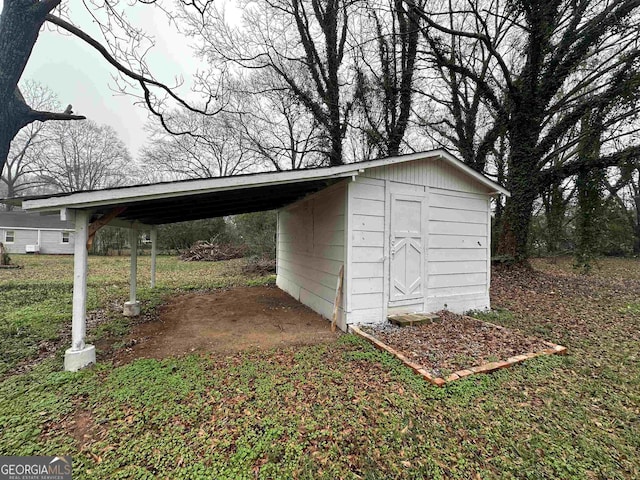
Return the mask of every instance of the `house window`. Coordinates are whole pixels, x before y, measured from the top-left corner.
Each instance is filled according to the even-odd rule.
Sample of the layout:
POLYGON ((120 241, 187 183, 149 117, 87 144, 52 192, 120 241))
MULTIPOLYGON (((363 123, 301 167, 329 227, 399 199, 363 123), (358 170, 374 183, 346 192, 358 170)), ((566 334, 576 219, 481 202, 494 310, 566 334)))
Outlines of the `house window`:
POLYGON ((68 232, 62 232, 62 242, 63 244, 67 244, 70 243, 70 233, 68 232))
POLYGON ((9 244, 10 243, 14 243, 15 239, 15 231, 13 231, 7 230, 9 231, 5 231, 5 243, 9 244))

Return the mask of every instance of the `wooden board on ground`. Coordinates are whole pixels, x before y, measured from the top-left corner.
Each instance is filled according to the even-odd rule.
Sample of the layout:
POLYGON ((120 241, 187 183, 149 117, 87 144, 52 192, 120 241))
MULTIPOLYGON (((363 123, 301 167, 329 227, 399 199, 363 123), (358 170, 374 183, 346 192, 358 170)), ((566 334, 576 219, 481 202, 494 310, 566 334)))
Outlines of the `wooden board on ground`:
POLYGON ((331 331, 335 332, 336 325, 337 321, 337 317, 339 312, 340 301, 342 297, 344 269, 344 265, 342 265, 339 270, 338 279, 334 304, 333 315, 331 326, 331 331))
POLYGON ((400 314, 392 315, 388 316, 388 319, 391 323, 401 327, 408 326, 412 326, 426 324, 441 320, 439 316, 435 314, 424 313, 413 313, 411 314, 400 314))

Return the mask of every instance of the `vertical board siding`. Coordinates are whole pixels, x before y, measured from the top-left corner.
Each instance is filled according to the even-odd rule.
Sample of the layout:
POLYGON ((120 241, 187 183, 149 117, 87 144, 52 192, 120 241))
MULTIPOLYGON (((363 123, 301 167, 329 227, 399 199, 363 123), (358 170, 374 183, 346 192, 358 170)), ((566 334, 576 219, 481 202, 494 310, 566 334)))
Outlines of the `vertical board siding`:
POLYGON ((345 192, 347 186, 343 183, 327 189, 307 199, 302 200, 278 212, 277 258, 277 286, 327 319, 332 317, 339 270, 345 259, 345 192))

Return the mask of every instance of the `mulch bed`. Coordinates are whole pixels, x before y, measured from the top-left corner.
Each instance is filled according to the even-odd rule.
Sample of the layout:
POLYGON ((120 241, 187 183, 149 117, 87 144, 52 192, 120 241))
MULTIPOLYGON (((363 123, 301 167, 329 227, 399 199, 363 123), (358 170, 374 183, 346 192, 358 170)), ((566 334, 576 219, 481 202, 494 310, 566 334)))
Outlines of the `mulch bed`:
POLYGON ((396 355, 405 363, 433 383, 440 385, 473 373, 484 373, 508 366, 541 354, 563 353, 567 350, 563 347, 467 316, 458 315, 447 311, 442 311, 438 313, 442 320, 418 326, 398 327, 390 324, 360 326, 361 330, 355 329, 355 333, 361 333, 379 347, 396 355))

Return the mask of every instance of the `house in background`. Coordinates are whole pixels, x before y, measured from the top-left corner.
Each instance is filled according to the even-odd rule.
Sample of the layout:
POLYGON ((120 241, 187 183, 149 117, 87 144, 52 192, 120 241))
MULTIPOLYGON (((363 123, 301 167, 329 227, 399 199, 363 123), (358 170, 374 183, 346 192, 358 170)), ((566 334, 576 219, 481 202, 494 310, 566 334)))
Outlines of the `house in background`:
POLYGON ((59 216, 53 215, 42 215, 20 211, 11 211, 9 212, 0 212, 0 240, 9 254, 39 253, 44 254, 74 254, 74 226, 71 222, 61 221, 59 216))

